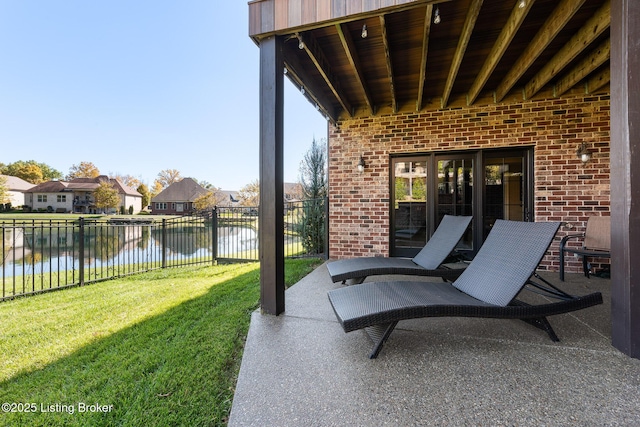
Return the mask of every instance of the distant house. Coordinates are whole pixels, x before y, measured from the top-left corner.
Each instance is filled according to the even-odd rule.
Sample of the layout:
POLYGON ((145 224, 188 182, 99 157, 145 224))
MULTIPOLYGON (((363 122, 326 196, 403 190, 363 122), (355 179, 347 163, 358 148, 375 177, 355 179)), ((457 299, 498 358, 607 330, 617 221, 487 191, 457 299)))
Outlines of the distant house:
POLYGON ((224 207, 235 207, 240 205, 240 199, 239 192, 235 191, 221 190, 217 192, 221 196, 220 199, 222 199, 218 202, 217 206, 224 207))
POLYGON ((302 187, 300 183, 284 183, 284 194, 285 202, 291 202, 300 201, 302 198, 302 187))
MULTIPOLYGON (((102 181, 109 181, 120 194, 120 206, 124 208, 128 213, 131 208, 134 214, 142 211, 142 195, 135 190, 125 185, 117 179, 102 175, 95 178, 78 178, 68 181, 51 181, 45 182, 31 188, 26 193, 25 204, 35 211, 71 212, 78 213, 100 213, 95 203, 94 193, 102 181)), ((119 208, 111 209, 109 213, 116 213, 119 208)))
POLYGON ((4 179, 6 187, 8 191, 8 196, 9 200, 3 203, 10 203, 12 207, 19 207, 25 205, 25 192, 35 186, 33 184, 28 182, 20 178, 12 176, 6 175, 0 175, 0 178, 4 179))
POLYGON ((151 214, 171 214, 184 215, 192 213, 195 211, 194 203, 197 198, 210 192, 191 178, 185 178, 180 181, 171 184, 157 195, 151 199, 151 214))

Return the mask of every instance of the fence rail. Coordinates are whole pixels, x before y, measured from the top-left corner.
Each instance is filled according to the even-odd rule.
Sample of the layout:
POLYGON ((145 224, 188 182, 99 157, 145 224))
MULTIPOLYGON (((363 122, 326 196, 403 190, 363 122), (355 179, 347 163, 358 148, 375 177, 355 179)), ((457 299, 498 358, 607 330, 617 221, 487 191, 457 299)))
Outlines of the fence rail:
MULTIPOLYGON (((2 241, 1 253, 2 285, 0 301, 23 295, 29 295, 164 268, 223 262, 258 261, 258 207, 219 207, 200 214, 159 220, 151 216, 125 217, 115 216, 107 219, 93 220, 82 218, 59 220, 0 221, 2 241)), ((319 256, 325 253, 326 200, 299 201, 285 204, 285 257, 319 256)))

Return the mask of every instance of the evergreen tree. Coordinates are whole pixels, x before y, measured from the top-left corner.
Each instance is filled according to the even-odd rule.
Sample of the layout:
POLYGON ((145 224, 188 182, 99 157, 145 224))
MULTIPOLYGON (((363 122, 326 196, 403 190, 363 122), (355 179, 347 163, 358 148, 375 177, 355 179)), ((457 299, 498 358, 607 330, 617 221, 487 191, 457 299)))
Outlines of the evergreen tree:
POLYGON ((326 144, 324 140, 317 142, 314 137, 311 147, 302 160, 300 168, 300 181, 304 203, 301 221, 297 225, 297 231, 301 238, 303 246, 308 253, 315 254, 323 253, 325 244, 325 198, 327 194, 326 161, 326 144))

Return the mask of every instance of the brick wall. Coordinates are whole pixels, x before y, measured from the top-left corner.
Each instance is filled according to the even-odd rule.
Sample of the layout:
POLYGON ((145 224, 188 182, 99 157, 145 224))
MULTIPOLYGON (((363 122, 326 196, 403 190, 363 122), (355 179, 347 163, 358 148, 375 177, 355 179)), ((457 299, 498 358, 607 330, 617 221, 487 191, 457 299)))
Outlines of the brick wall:
MULTIPOLYGON (((344 258, 358 256, 389 256, 389 206, 390 154, 422 153, 438 151, 527 146, 535 146, 535 216, 537 221, 563 221, 568 225, 561 227, 558 237, 583 230, 588 215, 609 215, 609 95, 529 101, 516 104, 450 109, 410 114, 402 114, 340 121, 329 129, 330 245, 330 258, 344 258), (592 152, 592 160, 584 166, 576 155, 576 147, 584 141, 592 152), (362 154, 367 167, 364 173, 358 173, 356 166, 362 154)), ((557 241, 541 265, 557 270, 557 241)), ((578 271, 579 263, 573 259, 567 266, 567 271, 578 271)))

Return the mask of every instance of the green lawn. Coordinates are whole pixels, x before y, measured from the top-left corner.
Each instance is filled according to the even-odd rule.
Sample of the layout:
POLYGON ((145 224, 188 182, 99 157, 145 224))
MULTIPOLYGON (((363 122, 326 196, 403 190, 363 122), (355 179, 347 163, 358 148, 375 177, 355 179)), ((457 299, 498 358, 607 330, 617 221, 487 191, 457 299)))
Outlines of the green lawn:
MULTIPOLYGON (((0 412, 0 425, 13 426, 121 426, 225 425, 231 405, 235 383, 251 313, 259 304, 259 269, 257 263, 161 270, 77 288, 0 303, 0 403, 14 403, 0 412)), ((319 259, 286 260, 286 279, 288 284, 295 283, 319 264, 319 259)))

